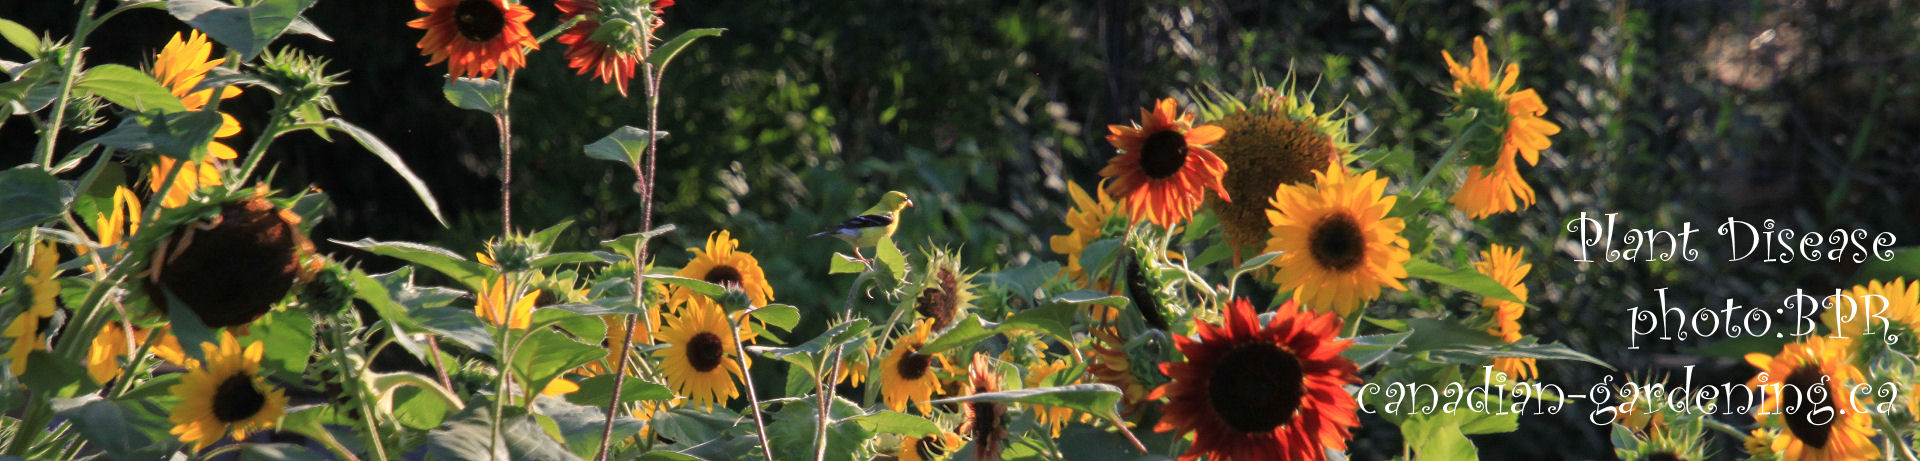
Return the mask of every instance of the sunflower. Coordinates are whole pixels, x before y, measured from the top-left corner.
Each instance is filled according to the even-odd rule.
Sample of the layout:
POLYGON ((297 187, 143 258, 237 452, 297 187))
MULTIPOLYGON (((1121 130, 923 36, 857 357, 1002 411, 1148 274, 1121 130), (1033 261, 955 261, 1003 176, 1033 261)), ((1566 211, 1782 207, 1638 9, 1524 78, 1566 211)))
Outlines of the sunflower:
POLYGON ((167 292, 187 305, 209 327, 229 327, 247 324, 267 313, 294 288, 309 281, 325 262, 314 256, 314 247, 299 227, 300 218, 292 212, 279 208, 266 198, 266 190, 260 187, 252 196, 220 205, 220 213, 211 219, 183 225, 156 250, 147 278, 149 296, 160 311, 167 312, 169 307, 167 292))
POLYGON ((876 346, 872 339, 868 339, 861 344, 858 351, 842 351, 842 363, 834 380, 835 383, 844 382, 851 386, 858 386, 867 380, 873 358, 876 354, 876 346))
POLYGON ((1180 114, 1173 98, 1161 99, 1153 109, 1142 109, 1141 121, 1131 126, 1110 124, 1107 140, 1122 153, 1114 158, 1099 172, 1103 177, 1117 178, 1113 195, 1121 197, 1133 223, 1144 218, 1157 225, 1170 228, 1191 218, 1192 213, 1203 201, 1205 188, 1210 188, 1223 200, 1232 200, 1220 179, 1228 170, 1228 165, 1204 146, 1220 141, 1226 131, 1215 125, 1192 126, 1193 114, 1180 114))
POLYGON ((426 34, 417 44, 422 56, 431 56, 430 66, 447 60, 449 77, 491 78, 502 66, 510 73, 525 66, 525 50, 538 49, 538 43, 525 25, 534 15, 526 5, 510 5, 504 0, 414 0, 416 9, 429 15, 407 22, 408 27, 426 30, 426 34))
POLYGON ((169 432, 178 436, 180 441, 193 444, 196 451, 204 448, 230 433, 236 440, 243 439, 249 431, 273 427, 281 417, 288 400, 281 390, 268 384, 258 371, 263 352, 263 343, 255 342, 242 347, 230 332, 222 332, 219 345, 204 342, 201 346, 206 360, 205 366, 196 363, 188 367, 186 375, 169 391, 181 401, 171 408, 169 419, 175 425, 169 432))
MULTIPOLYGON (((972 439, 976 461, 999 460, 1003 445, 1008 435, 1002 419, 1006 410, 1004 403, 996 401, 965 402, 960 430, 972 439)), ((962 394, 1001 392, 1000 376, 993 370, 987 354, 976 352, 971 363, 967 368, 967 384, 962 394)))
POLYGON ((26 307, 8 325, 0 335, 11 339, 5 355, 15 376, 20 376, 24 373, 30 353, 35 350, 45 350, 51 319, 57 310, 60 285, 56 278, 58 271, 58 255, 56 246, 52 241, 46 240, 34 245, 28 268, 28 273, 23 281, 27 294, 26 307))
POLYGON ((914 309, 923 317, 931 320, 933 330, 942 331, 967 312, 976 296, 972 291, 975 286, 972 282, 973 274, 964 272, 958 257, 943 250, 935 250, 929 258, 929 271, 922 285, 922 290, 915 300, 914 309))
POLYGON ((1357 177, 1349 175, 1345 168, 1330 166, 1328 171, 1315 171, 1315 185, 1282 185, 1270 202, 1274 209, 1267 211, 1272 236, 1264 252, 1284 251, 1271 263, 1279 268, 1272 279, 1284 290, 1293 290, 1293 299, 1318 312, 1335 311, 1344 317, 1358 309, 1361 303, 1377 298, 1383 286, 1405 291, 1399 279, 1408 277, 1404 265, 1410 258, 1407 240, 1399 235, 1406 225, 1401 218, 1386 217, 1398 198, 1394 196, 1382 197, 1388 181, 1370 170, 1357 177))
MULTIPOLYGON (((1497 282, 1523 302, 1528 298, 1528 291, 1522 280, 1530 271, 1531 264, 1523 264, 1524 251, 1492 244, 1490 249, 1480 253, 1481 261, 1474 264, 1476 270, 1497 282)), ((1495 298, 1486 298, 1482 304, 1493 314, 1494 326, 1487 332, 1507 343, 1516 342, 1524 336, 1520 333, 1519 319, 1525 312, 1525 304, 1495 298)), ((1493 360, 1494 370, 1520 381, 1529 380, 1537 376, 1536 359, 1526 358, 1500 357, 1493 360)))
MULTIPOLYGON (((133 234, 138 233, 141 216, 141 206, 139 200, 130 190, 123 186, 116 186, 109 213, 96 213, 92 222, 96 235, 95 242, 102 248, 124 249, 133 234)), ((76 256, 84 257, 92 253, 93 248, 87 245, 74 245, 76 256)), ((102 271, 106 266, 99 264, 90 264, 85 267, 87 271, 102 271)), ((115 253, 114 257, 118 257, 120 253, 115 253)))
POLYGON ((90 346, 84 363, 91 378, 97 383, 104 384, 118 377, 123 372, 119 357, 127 355, 131 350, 131 346, 135 341, 134 336, 142 335, 146 333, 136 327, 131 333, 118 322, 107 322, 98 332, 90 346))
POLYGON ((680 395, 686 396, 693 404, 710 410, 716 402, 723 403, 740 394, 733 381, 736 377, 745 380, 744 370, 734 357, 735 336, 719 306, 712 303, 694 303, 682 307, 675 318, 655 337, 658 341, 667 344, 666 348, 654 352, 655 357, 662 359, 660 369, 667 376, 669 385, 680 395))
POLYGON ((1081 254, 1089 244, 1101 238, 1107 221, 1118 212, 1120 204, 1109 195, 1105 187, 1106 181, 1097 184, 1096 194, 1090 196, 1076 183, 1068 182, 1068 191, 1075 206, 1066 213, 1065 222, 1071 229, 1070 234, 1051 236, 1050 241, 1051 252, 1068 256, 1068 266, 1062 270, 1070 280, 1083 285, 1089 283, 1086 269, 1081 264, 1081 254))
POLYGON ((661 10, 673 4, 673 0, 556 0, 554 7, 560 11, 562 23, 577 17, 581 19, 557 38, 559 42, 569 46, 566 55, 569 68, 578 69, 581 76, 591 73, 604 82, 614 84, 624 98, 627 94, 627 83, 634 75, 635 63, 645 58, 645 43, 653 38, 652 32, 662 25, 661 10))
MULTIPOLYGON (((737 290, 746 293, 756 307, 766 305, 774 300, 774 292, 756 258, 746 252, 737 250, 740 242, 732 237, 729 231, 723 230, 710 234, 703 248, 697 247, 686 249, 694 254, 693 259, 673 275, 707 281, 731 290, 737 290)), ((677 304, 705 298, 689 289, 674 287, 670 302, 677 304)))
POLYGON ((1185 461, 1206 457, 1213 461, 1325 459, 1326 450, 1345 451, 1350 427, 1358 427, 1357 404, 1342 386, 1360 383, 1355 363, 1340 355, 1353 341, 1336 339, 1342 325, 1338 316, 1302 312, 1293 301, 1281 305, 1263 329, 1250 302, 1236 298, 1227 307, 1221 326, 1194 320, 1200 338, 1174 337, 1176 346, 1188 361, 1160 365, 1172 381, 1155 389, 1148 399, 1169 398, 1162 418, 1155 426, 1155 432, 1194 433, 1193 445, 1178 459, 1185 461))
POLYGON ((911 332, 897 339, 891 352, 882 362, 880 368, 880 380, 885 405, 895 411, 904 411, 909 401, 917 401, 921 413, 931 413, 931 406, 926 403, 935 392, 941 391, 939 380, 934 372, 936 363, 943 358, 937 354, 925 355, 918 352, 925 344, 931 331, 932 322, 923 320, 916 322, 911 332))
MULTIPOLYGON (((213 47, 206 37, 198 31, 192 31, 184 38, 177 33, 158 54, 149 72, 158 81, 167 87, 188 111, 199 110, 212 100, 215 90, 192 91, 205 77, 209 70, 224 63, 225 59, 208 60, 213 47)), ((221 169, 225 166, 224 161, 237 158, 237 152, 216 140, 208 145, 209 158, 182 166, 179 174, 165 194, 162 206, 168 208, 178 207, 186 203, 191 193, 203 187, 222 184, 221 169)), ((167 175, 175 166, 177 159, 160 155, 156 164, 149 167, 147 179, 150 191, 159 193, 167 175)), ((215 138, 227 138, 238 134, 242 130, 236 118, 221 112, 222 123, 215 133, 215 138)), ((232 87, 223 87, 218 90, 220 100, 240 96, 242 90, 232 87)))
MULTIPOLYGON (((627 342, 626 315, 603 315, 601 319, 606 329, 606 337, 601 344, 610 352, 606 358, 590 362, 580 367, 576 371, 584 376, 590 377, 613 373, 621 356, 630 355, 631 347, 627 342)), ((661 308, 648 309, 646 315, 651 319, 636 319, 636 329, 631 338, 642 343, 651 344, 653 336, 647 325, 659 325, 661 308)), ((630 377, 635 370, 631 366, 627 370, 630 377)))
MULTIPOLYGON (((1202 107, 1202 115, 1225 130, 1225 136, 1210 148, 1226 163, 1229 172, 1222 179, 1226 192, 1236 197, 1265 197, 1282 185, 1305 183, 1313 178, 1313 172, 1339 162, 1342 155, 1351 151, 1344 126, 1346 120, 1334 117, 1332 113, 1316 113, 1313 104, 1292 91, 1293 86, 1290 78, 1281 88, 1262 87, 1248 99, 1218 92, 1197 97, 1202 107)), ((1258 200, 1227 201, 1214 197, 1206 200, 1205 206, 1220 218, 1227 242, 1238 250, 1263 249, 1270 225, 1264 215, 1268 205, 1258 200)))
POLYGON ((965 440, 958 435, 950 432, 942 432, 915 438, 903 438, 896 454, 896 458, 900 461, 928 461, 945 459, 947 455, 957 450, 965 444, 965 440))
POLYGON ((1804 342, 1786 344, 1778 355, 1770 356, 1763 353, 1751 353, 1744 358, 1762 371, 1746 384, 1765 398, 1756 413, 1755 419, 1766 427, 1782 429, 1771 443, 1771 450, 1791 460, 1859 460, 1876 458, 1881 454, 1871 441, 1876 434, 1870 414, 1845 410, 1855 407, 1850 389, 1851 383, 1865 382, 1865 378, 1853 362, 1850 340, 1830 340, 1824 336, 1807 336, 1804 342))
MULTIPOLYGON (((1073 418, 1073 412, 1071 408, 1058 406, 1052 406, 1033 404, 1029 409, 1039 424, 1049 428, 1051 436, 1056 439, 1060 437, 1060 431, 1073 418)), ((1061 360, 1036 360, 1028 369, 1028 375, 1025 383, 1028 388, 1038 388, 1052 376, 1070 368, 1069 362, 1061 360)))
POLYGON ((1107 306, 1091 305, 1089 315, 1093 318, 1088 327, 1090 347, 1093 353, 1088 356, 1088 372, 1097 382, 1112 385, 1122 390, 1122 401, 1129 413, 1138 408, 1150 391, 1140 377, 1135 374, 1131 358, 1126 349, 1127 338, 1120 333, 1118 319, 1119 309, 1107 306))
POLYGON ((482 281, 483 294, 477 297, 475 304, 475 315, 488 321, 495 326, 507 326, 511 329, 525 329, 529 327, 533 309, 543 291, 533 290, 510 301, 508 299, 516 293, 515 284, 503 278, 482 281))
POLYGON ((1519 177, 1515 155, 1522 157, 1531 165, 1537 165, 1539 152, 1551 146, 1548 137, 1559 132, 1558 126, 1541 118, 1548 109, 1533 89, 1512 91, 1519 74, 1519 65, 1508 63, 1497 77, 1493 74, 1484 39, 1476 36, 1473 45, 1474 56, 1467 65, 1461 65, 1446 51, 1441 51, 1454 81, 1451 96, 1455 101, 1455 114, 1472 111, 1482 118, 1479 124, 1498 134, 1498 146, 1494 152, 1470 152, 1470 156, 1480 159, 1493 158, 1491 163, 1483 162, 1469 169, 1468 179, 1450 201, 1474 218, 1482 218, 1496 213, 1518 211, 1534 202, 1534 191, 1519 177))
POLYGON ((1850 303, 1838 304, 1822 313, 1823 322, 1836 333, 1835 337, 1859 337, 1870 333, 1887 334, 1882 328, 1897 325, 1913 330, 1920 330, 1920 280, 1909 282, 1902 277, 1890 282, 1873 280, 1864 285, 1855 286, 1845 293, 1850 303), (1874 324, 1876 316, 1884 318, 1892 324, 1883 326, 1874 324), (1844 315, 1845 322, 1839 318, 1844 315))

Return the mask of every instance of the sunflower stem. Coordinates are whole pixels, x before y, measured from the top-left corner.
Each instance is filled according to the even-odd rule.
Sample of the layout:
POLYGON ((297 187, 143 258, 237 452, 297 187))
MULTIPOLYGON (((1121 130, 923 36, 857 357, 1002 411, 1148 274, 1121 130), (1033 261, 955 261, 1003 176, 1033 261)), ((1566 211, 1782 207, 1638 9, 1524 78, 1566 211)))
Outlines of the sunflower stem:
POLYGON ((501 77, 502 85, 502 96, 498 111, 493 115, 499 134, 499 146, 503 161, 502 167, 501 198, 503 235, 511 235, 513 231, 511 209, 511 191, 512 175, 511 122, 509 108, 513 78, 513 74, 510 70, 501 77))
POLYGON ((1128 441, 1132 443, 1135 449, 1139 450, 1142 455, 1151 453, 1144 445, 1127 427, 1125 421, 1116 417, 1109 416, 1109 422, 1113 425, 1126 437, 1128 441))
POLYGON ((752 380, 743 343, 739 333, 740 324, 744 319, 736 321, 732 315, 723 315, 727 320, 736 354, 735 360, 739 364, 741 371, 741 379, 751 402, 747 405, 751 408, 762 451, 766 461, 775 461, 770 449, 771 445, 759 399, 752 380))
POLYGON ((1456 159, 1466 140, 1476 135, 1483 129, 1481 124, 1472 123, 1469 118, 1470 127, 1451 142, 1447 150, 1415 187, 1412 198, 1417 198, 1421 196, 1426 188, 1433 179, 1456 159))
POLYGON ((79 75, 81 54, 86 38, 98 24, 92 14, 97 8, 94 2, 88 2, 79 13, 76 23, 73 38, 63 51, 62 64, 66 67, 63 71, 58 96, 55 100, 51 117, 43 128, 38 146, 40 166, 43 170, 51 171, 54 167, 53 160, 56 142, 61 130, 71 93, 79 75))
POLYGON ((1888 444, 1886 456, 1891 459, 1895 453, 1899 454, 1903 460, 1913 461, 1920 459, 1906 442, 1898 434, 1902 433, 1884 413, 1877 413, 1872 416, 1874 421, 1880 428, 1881 432, 1887 435, 1886 442, 1888 444), (1900 447, 1896 452, 1892 447, 1900 447))
MULTIPOLYGON (((658 135, 657 124, 660 82, 663 77, 663 69, 658 69, 650 62, 645 62, 641 75, 644 81, 648 106, 647 120, 649 141, 643 153, 645 167, 633 164, 633 170, 637 180, 636 190, 641 200, 641 232, 652 231, 653 186, 654 170, 658 147, 658 135)), ((641 238, 636 241, 634 251, 633 298, 642 315, 628 315, 625 320, 624 347, 631 349, 634 330, 640 318, 645 315, 649 333, 659 331, 650 316, 646 316, 645 291, 645 275, 649 238, 641 238)), ((619 351, 623 358, 617 361, 613 388, 608 402, 601 441, 596 460, 604 461, 608 459, 627 369, 626 351, 619 351)), ((649 56, 652 52, 652 42, 642 41, 641 56, 649 56)))
MULTIPOLYGON (((287 103, 283 100, 276 109, 269 115, 269 123, 249 149, 239 173, 228 185, 228 190, 239 190, 252 174, 264 156, 266 149, 274 139, 285 132, 286 120, 291 111, 286 109, 287 103)), ((217 105, 222 88, 213 90, 215 94, 211 96, 209 106, 217 105)))
MULTIPOLYGON (((841 355, 845 349, 843 343, 830 346, 823 357, 816 381, 816 392, 819 397, 819 403, 816 409, 818 413, 818 421, 815 434, 816 450, 814 460, 823 461, 826 455, 827 435, 827 426, 830 420, 831 401, 833 394, 832 386, 836 384, 840 367, 844 365, 841 355)), ((874 271, 869 265, 869 269, 861 273, 850 288, 842 310, 842 323, 850 321, 853 310, 853 304, 859 292, 859 287, 873 276, 874 271)))

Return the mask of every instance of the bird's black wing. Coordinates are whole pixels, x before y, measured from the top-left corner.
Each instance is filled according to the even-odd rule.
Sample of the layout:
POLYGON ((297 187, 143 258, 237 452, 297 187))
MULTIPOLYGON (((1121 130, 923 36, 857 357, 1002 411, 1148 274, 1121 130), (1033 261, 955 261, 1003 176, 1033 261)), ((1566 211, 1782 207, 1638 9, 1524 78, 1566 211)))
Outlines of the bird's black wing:
POLYGON ((856 229, 887 226, 892 224, 895 220, 891 216, 880 214, 858 216, 844 221, 837 226, 841 229, 856 229))

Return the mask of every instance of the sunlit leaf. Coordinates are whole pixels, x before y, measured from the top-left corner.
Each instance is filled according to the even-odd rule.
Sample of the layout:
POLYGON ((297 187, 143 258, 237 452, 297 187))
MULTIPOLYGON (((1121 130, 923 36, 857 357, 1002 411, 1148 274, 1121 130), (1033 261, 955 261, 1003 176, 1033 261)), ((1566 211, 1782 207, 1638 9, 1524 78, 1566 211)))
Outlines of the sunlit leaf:
MULTIPOLYGON (((239 53, 242 62, 251 60, 288 29, 299 17, 300 13, 314 4, 316 0, 255 0, 241 7, 214 0, 168 0, 167 5, 168 13, 239 53)), ((303 25, 303 33, 317 32, 310 23, 303 25)))

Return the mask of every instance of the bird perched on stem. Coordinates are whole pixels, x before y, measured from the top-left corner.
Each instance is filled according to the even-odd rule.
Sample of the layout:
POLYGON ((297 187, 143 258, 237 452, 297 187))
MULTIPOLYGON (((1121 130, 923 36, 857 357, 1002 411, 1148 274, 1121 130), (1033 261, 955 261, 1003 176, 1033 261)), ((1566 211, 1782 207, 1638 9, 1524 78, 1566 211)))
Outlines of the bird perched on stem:
POLYGON ((897 230, 899 214, 904 208, 914 206, 912 202, 905 193, 897 191, 889 191, 874 205, 857 216, 842 222, 832 229, 812 235, 812 237, 834 236, 842 239, 853 245, 855 254, 862 262, 867 260, 859 249, 866 247, 875 247, 881 240, 890 238, 897 230))

